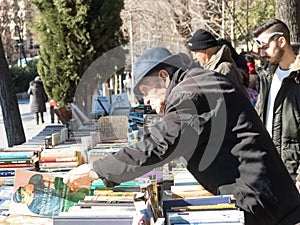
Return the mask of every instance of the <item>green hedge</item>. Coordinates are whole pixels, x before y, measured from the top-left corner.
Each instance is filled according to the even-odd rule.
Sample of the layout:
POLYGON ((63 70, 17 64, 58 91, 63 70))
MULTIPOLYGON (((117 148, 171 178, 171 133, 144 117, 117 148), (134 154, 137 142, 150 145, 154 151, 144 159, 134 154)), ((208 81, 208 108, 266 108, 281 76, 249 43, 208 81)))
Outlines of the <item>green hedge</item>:
POLYGON ((29 87, 29 82, 33 80, 34 80, 35 77, 38 76, 37 67, 37 61, 31 61, 27 63, 25 67, 20 67, 16 65, 11 66, 10 71, 12 75, 14 81, 16 93, 27 92, 27 91, 29 87))

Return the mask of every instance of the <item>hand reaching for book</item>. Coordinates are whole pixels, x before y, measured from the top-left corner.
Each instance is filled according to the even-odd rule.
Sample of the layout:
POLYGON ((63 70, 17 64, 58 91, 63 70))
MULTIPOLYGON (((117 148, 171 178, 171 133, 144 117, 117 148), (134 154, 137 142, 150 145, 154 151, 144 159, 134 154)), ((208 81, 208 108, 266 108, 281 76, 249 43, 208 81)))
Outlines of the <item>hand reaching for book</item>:
POLYGON ((91 168, 88 164, 84 164, 75 168, 68 172, 64 178, 64 183, 68 185, 71 189, 75 191, 81 188, 85 188, 90 189, 91 187, 92 182, 96 179, 90 176, 91 168))

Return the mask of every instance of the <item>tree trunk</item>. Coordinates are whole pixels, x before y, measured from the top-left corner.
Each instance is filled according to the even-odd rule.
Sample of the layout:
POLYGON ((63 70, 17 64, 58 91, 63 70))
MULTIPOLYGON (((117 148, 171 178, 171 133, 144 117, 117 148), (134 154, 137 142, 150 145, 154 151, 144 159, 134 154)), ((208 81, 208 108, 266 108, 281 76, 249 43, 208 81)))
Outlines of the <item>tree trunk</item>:
POLYGON ((9 147, 16 145, 21 144, 25 142, 25 136, 18 104, 17 98, 15 93, 15 89, 11 74, 9 70, 7 62, 5 56, 2 41, 0 36, 0 103, 2 108, 2 112, 7 138, 7 142, 9 147))
POLYGON ((294 43, 299 43, 300 41, 300 1, 298 0, 283 0, 285 1, 280 0, 276 0, 275 3, 275 17, 279 19, 286 23, 290 30, 291 34, 291 42, 294 43))

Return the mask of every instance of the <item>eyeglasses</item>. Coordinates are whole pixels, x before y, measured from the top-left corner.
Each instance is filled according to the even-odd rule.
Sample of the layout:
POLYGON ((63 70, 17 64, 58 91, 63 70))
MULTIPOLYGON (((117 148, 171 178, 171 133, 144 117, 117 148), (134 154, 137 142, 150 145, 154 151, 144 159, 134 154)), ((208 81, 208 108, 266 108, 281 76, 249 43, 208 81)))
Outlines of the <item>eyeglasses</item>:
POLYGON ((265 45, 263 44, 268 44, 270 40, 270 38, 271 38, 276 35, 283 35, 283 33, 281 32, 274 32, 272 33, 271 33, 264 35, 263 36, 259 38, 255 38, 253 39, 254 41, 258 46, 259 47, 261 48, 265 45))

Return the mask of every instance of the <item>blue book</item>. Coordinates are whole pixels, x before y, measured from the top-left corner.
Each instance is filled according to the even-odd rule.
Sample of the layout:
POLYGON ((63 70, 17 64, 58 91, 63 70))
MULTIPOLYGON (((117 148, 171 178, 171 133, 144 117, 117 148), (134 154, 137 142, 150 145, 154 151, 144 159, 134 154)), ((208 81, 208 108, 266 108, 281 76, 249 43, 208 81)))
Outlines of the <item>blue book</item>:
POLYGON ((30 158, 35 154, 32 152, 0 152, 0 159, 18 158, 30 158))
POLYGON ((0 177, 13 176, 15 175, 15 170, 9 170, 5 171, 0 171, 0 177))

